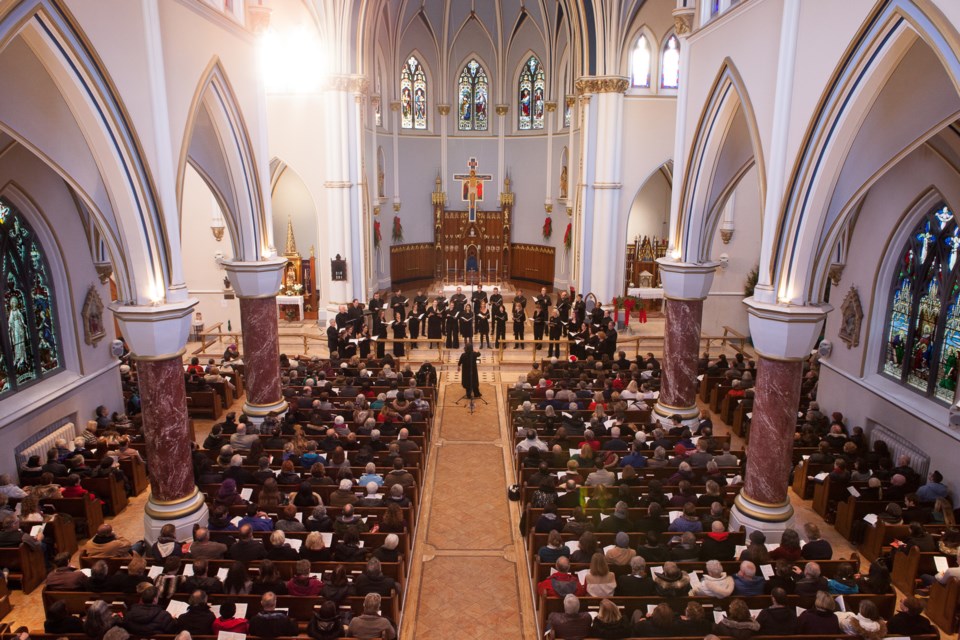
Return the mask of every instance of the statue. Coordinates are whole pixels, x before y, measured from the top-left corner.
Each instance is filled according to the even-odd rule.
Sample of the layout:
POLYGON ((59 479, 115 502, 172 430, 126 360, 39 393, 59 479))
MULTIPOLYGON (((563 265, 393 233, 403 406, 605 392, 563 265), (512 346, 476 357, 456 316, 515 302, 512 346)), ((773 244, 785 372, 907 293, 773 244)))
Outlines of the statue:
POLYGON ((31 365, 28 353, 28 344, 29 338, 22 310, 20 308, 20 300, 15 297, 10 300, 10 310, 8 316, 8 327, 10 343, 13 350, 14 369, 19 372, 21 368, 29 368, 31 365))
POLYGON ((561 172, 559 181, 560 187, 560 199, 568 199, 568 169, 566 165, 563 165, 561 172))
POLYGON ((377 177, 377 194, 380 199, 385 197, 384 183, 385 175, 383 168, 379 166, 377 177))

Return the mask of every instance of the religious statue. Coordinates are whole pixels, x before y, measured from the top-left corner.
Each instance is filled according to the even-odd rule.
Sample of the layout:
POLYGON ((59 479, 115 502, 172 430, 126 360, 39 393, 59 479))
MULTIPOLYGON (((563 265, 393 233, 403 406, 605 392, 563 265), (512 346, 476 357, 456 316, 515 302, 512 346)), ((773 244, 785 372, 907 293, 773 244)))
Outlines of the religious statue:
POLYGON ((9 302, 8 327, 10 343, 13 350, 14 369, 19 372, 21 368, 29 368, 31 365, 28 352, 28 345, 29 337, 26 324, 24 319, 23 312, 20 307, 20 300, 16 297, 12 297, 9 302))
POLYGON ((105 337, 105 329, 103 321, 103 312, 104 306, 99 294, 95 287, 91 286, 88 291, 85 300, 81 313, 83 321, 85 343, 94 346, 105 337))
POLYGON ((377 194, 379 198, 385 197, 384 183, 385 175, 384 171, 382 166, 378 168, 377 181, 377 194))
POLYGON ((568 199, 568 169, 566 165, 563 165, 561 171, 559 180, 560 190, 560 199, 568 199))

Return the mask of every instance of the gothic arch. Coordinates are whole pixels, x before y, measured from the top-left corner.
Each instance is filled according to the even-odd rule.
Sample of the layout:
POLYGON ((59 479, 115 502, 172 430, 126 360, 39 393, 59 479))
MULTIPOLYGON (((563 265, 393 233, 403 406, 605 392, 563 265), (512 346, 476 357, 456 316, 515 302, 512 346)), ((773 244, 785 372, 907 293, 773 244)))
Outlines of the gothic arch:
MULTIPOLYGON (((783 204, 771 242, 768 264, 761 266, 761 285, 766 274, 776 298, 799 303, 819 303, 823 296, 831 252, 863 193, 908 154, 960 116, 960 34, 949 25, 937 8, 925 0, 888 0, 880 4, 861 27, 849 51, 834 72, 805 135, 801 149, 787 183, 783 204), (887 85, 905 59, 922 55, 933 62, 915 81, 921 82, 936 73, 943 95, 923 96, 926 103, 940 97, 940 114, 924 113, 912 118, 892 116, 898 125, 887 146, 862 163, 869 173, 858 178, 856 192, 837 200, 839 179, 846 162, 865 139, 864 126, 874 106, 883 99, 887 85)), ((904 113, 922 102, 917 98, 899 102, 904 113)))
POLYGON ((0 18, 0 69, 5 81, 5 98, 0 108, 0 127, 59 174, 91 213, 110 256, 121 301, 142 304, 165 297, 179 299, 187 297, 179 264, 171 258, 179 252, 179 237, 171 230, 170 216, 162 211, 140 143, 130 123, 129 115, 104 68, 86 46, 86 39, 75 19, 60 4, 50 0, 21 1, 0 18), (42 122, 36 119, 30 105, 45 104, 48 117, 42 122))
POLYGON ((235 258, 242 261, 256 261, 270 245, 271 234, 267 231, 267 219, 256 161, 249 135, 233 91, 219 60, 215 57, 205 70, 192 100, 182 143, 177 178, 177 206, 182 220, 182 206, 184 175, 188 163, 196 169, 220 203, 229 230, 235 258))
POLYGON ((760 193, 760 203, 764 201, 766 189, 765 164, 760 134, 751 101, 735 64, 728 58, 724 62, 716 79, 697 126, 693 145, 687 160, 681 185, 680 202, 677 220, 672 226, 672 247, 681 252, 681 260, 696 263, 708 261, 712 235, 716 228, 724 202, 740 180, 752 166, 756 166, 760 193))

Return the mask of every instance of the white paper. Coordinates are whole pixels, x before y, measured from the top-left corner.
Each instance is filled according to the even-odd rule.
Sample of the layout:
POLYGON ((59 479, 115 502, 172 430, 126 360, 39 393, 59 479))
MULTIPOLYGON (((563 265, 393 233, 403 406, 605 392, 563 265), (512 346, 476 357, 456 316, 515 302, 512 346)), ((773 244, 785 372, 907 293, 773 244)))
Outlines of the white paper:
POLYGON ((795 607, 797 616, 799 616, 804 613, 805 609, 799 606, 797 606, 795 607))
POLYGON ((240 516, 236 516, 230 520, 230 523, 237 527, 241 526, 240 525, 240 522, 243 518, 240 516))
POLYGON ((769 564, 765 564, 760 566, 761 573, 765 579, 771 579, 775 574, 773 566, 769 564))
POLYGON ((89 568, 84 568, 80 569, 80 572, 84 575, 88 577, 92 577, 92 569, 88 567, 89 568))
POLYGON ((173 618, 177 618, 188 610, 188 604, 185 602, 177 600, 170 600, 166 609, 166 610, 173 618))
POLYGON ((37 538, 40 534, 42 532, 43 526, 42 524, 38 525, 34 525, 30 530, 29 535, 35 538, 37 538))
POLYGON ((861 497, 861 494, 856 488, 852 486, 848 486, 847 489, 850 494, 854 497, 857 498, 861 497))
POLYGON ((225 580, 228 574, 229 569, 227 567, 223 567, 217 570, 217 578, 221 581, 225 580))
POLYGON ((588 575, 590 571, 589 567, 588 569, 584 569, 577 572, 576 574, 578 578, 581 583, 584 583, 587 575, 588 575))
POLYGON ((564 544, 569 550, 571 554, 579 550, 579 542, 575 540, 571 540, 564 543, 564 544))
POLYGON ((690 571, 688 575, 690 582, 691 590, 694 592, 700 588, 701 584, 699 577, 695 571, 690 571))
POLYGON ((863 520, 870 524, 876 526, 878 519, 878 515, 873 513, 864 515, 863 520))
POLYGON ((704 375, 702 374, 696 377, 697 381, 702 382, 704 375))
POLYGON ((739 558, 742 553, 746 550, 746 546, 744 545, 739 545, 735 546, 735 558, 739 558))
POLYGON ((580 455, 580 449, 570 449, 570 457, 576 456, 580 455))
POLYGON ((605 428, 609 429, 616 423, 616 419, 612 418, 607 420, 604 423, 605 428))
POLYGON ((303 513, 299 511, 295 514, 295 519, 298 521, 302 523, 303 521, 303 513))
MULTIPOLYGON (((218 632, 217 640, 246 640, 246 634, 230 632, 224 631, 222 630, 218 632)), ((237 615, 239 618, 239 604, 238 609, 237 615)))
POLYGON ((822 481, 823 481, 829 476, 828 472, 822 472, 813 476, 815 480, 822 481))
POLYGON ((615 544, 611 545, 610 545, 603 547, 603 551, 605 555, 611 551, 612 550, 616 548, 615 544))
POLYGON ((253 489, 248 487, 241 490, 240 493, 241 497, 245 500, 250 501, 252 497, 253 489))
POLYGON ((570 414, 566 412, 563 412, 561 413, 562 417, 571 418, 573 418, 574 417, 570 414))
POLYGON ((299 551, 303 543, 303 540, 296 538, 289 538, 285 540, 289 546, 295 550, 299 551))
POLYGON ((194 567, 192 563, 184 563, 183 568, 182 575, 185 577, 189 577, 194 575, 194 567))
POLYGON ((333 534, 329 532, 321 532, 321 536, 323 540, 326 547, 328 548, 332 546, 333 534))
POLYGON ((946 571, 949 567, 948 560, 945 556, 935 556, 934 559, 935 565, 938 573, 942 573, 946 571))
POLYGON ((713 612, 713 614, 715 622, 719 624, 723 619, 723 612, 715 609, 713 612))
POLYGON ((162 574, 163 570, 163 566, 151 566, 148 572, 148 577, 152 580, 156 579, 160 575, 162 574))
POLYGON ((745 414, 748 419, 752 419, 752 412, 749 412, 745 414))
POLYGON ((606 519, 610 517, 611 517, 612 514, 600 514, 600 518, 601 522, 606 519))
POLYGON ((837 603, 838 607, 840 611, 846 612, 846 609, 844 599, 842 595, 836 597, 835 600, 837 603))
POLYGON ((751 616, 755 619, 759 614, 762 610, 763 609, 749 609, 751 616))
POLYGON ((673 523, 677 518, 683 514, 683 512, 681 511, 670 511, 668 514, 670 524, 671 523, 673 523))

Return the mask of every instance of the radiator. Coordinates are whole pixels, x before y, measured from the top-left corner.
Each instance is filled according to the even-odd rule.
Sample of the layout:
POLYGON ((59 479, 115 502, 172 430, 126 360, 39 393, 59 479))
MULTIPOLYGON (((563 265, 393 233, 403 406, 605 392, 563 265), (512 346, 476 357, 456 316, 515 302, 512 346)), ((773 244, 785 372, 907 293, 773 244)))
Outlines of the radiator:
POLYGON ((897 433, 871 420, 868 420, 869 434, 871 442, 881 439, 887 443, 895 467, 898 459, 902 454, 910 457, 910 465, 925 482, 929 471, 930 459, 925 452, 897 433))
POLYGON ((30 456, 38 455, 42 464, 46 462, 46 455, 49 449, 54 448, 56 440, 63 438, 68 442, 68 448, 73 449, 73 440, 78 434, 78 430, 71 418, 66 418, 62 421, 49 426, 26 440, 15 448, 15 456, 18 468, 28 460, 30 456))

